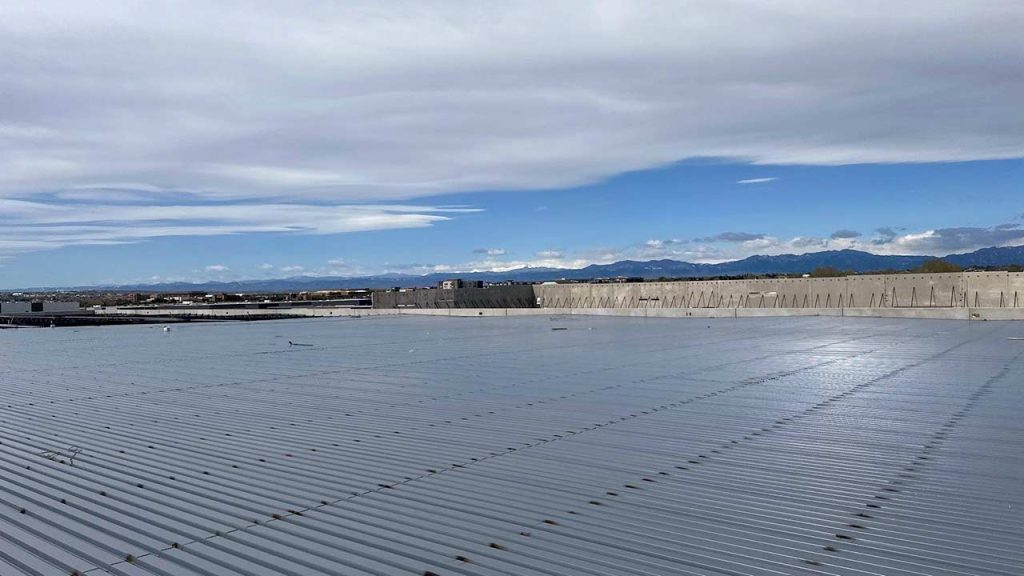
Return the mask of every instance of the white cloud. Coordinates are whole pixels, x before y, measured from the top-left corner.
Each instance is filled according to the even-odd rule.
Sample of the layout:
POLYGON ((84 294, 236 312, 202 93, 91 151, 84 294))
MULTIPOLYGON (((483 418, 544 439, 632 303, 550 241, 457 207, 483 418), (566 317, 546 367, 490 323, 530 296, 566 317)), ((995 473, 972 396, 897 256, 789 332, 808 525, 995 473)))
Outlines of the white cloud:
POLYGON ((643 244, 648 248, 656 250, 683 243, 685 241, 674 238, 672 239, 652 239, 648 240, 643 244))
POLYGON ((214 265, 209 265, 205 267, 205 271, 208 272, 221 273, 230 271, 230 268, 224 265, 220 264, 212 264, 214 265))
POLYGON ((775 177, 762 177, 760 178, 755 178, 740 180, 735 183, 745 185, 752 184, 758 184, 771 182, 779 179, 775 177))
POLYGON ((539 258, 548 260, 553 259, 558 259, 563 257, 564 252, 559 250, 543 250, 537 252, 536 255, 539 258))
POLYGON ((736 5, 715 0, 689 2, 523 1, 469 7, 460 2, 295 2, 252 6, 200 1, 148 5, 144 11, 130 0, 108 0, 99 10, 91 3, 67 0, 7 4, 0 25, 0 196, 34 197, 41 190, 114 201, 147 189, 156 194, 189 191, 203 198, 320 200, 338 203, 405 199, 458 191, 558 188, 696 157, 738 158, 757 163, 839 164, 865 162, 916 162, 1021 157, 1024 134, 1018 107, 1024 96, 1024 44, 1019 42, 1024 6, 1020 1, 884 0, 788 1, 736 5))
POLYGON ((305 269, 305 267, 300 265, 292 265, 288 266, 280 267, 280 271, 287 274, 293 274, 303 272, 305 269))
POLYGON ((268 270, 272 270, 276 267, 273 265, 268 263, 264 263, 257 266, 261 270, 270 271, 268 270))
POLYGON ((879 237, 872 244, 873 251, 880 253, 895 254, 919 254, 940 256, 952 253, 969 251, 992 246, 1014 246, 1024 244, 1024 229, 1015 224, 1004 224, 991 227, 960 227, 932 229, 892 236, 886 234, 892 230, 879 230, 879 237))

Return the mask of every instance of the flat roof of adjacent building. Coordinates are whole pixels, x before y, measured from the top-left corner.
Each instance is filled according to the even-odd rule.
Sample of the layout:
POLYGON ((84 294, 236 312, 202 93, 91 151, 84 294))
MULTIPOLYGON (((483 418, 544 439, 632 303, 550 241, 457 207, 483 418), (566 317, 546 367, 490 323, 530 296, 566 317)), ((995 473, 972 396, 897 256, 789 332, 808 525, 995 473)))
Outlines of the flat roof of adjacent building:
POLYGON ((516 318, 389 317, 179 325, 164 333, 160 326, 0 330, 0 575, 41 575, 486 575, 1018 575, 1024 573, 1024 343, 1024 323, 806 317, 698 320, 535 316, 516 318))

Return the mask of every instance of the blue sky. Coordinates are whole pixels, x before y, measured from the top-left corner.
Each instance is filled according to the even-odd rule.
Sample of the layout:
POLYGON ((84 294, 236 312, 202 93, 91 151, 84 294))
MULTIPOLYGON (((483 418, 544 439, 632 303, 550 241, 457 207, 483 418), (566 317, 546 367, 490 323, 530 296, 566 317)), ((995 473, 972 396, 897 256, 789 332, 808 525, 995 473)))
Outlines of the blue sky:
POLYGON ((653 170, 624 174, 596 184, 559 190, 460 193, 421 199, 429 206, 459 206, 477 210, 445 215, 448 219, 420 228, 319 235, 285 232, 199 236, 156 237, 137 242, 107 246, 81 245, 19 255, 5 262, 5 280, 10 286, 91 284, 141 281, 278 277, 306 274, 369 274, 387 271, 426 272, 453 269, 490 269, 532 265, 607 262, 628 258, 671 258, 714 262, 759 253, 799 252, 850 247, 884 253, 947 253, 987 246, 999 225, 1011 244, 1024 242, 1020 216, 1024 213, 1024 160, 950 163, 830 166, 754 166, 723 161, 693 161, 653 170), (923 233, 959 229, 956 237, 926 236, 915 241, 923 233), (837 231, 853 231, 862 236, 854 237, 830 238, 837 231), (763 182, 740 184, 741 180, 770 179, 763 182), (896 237, 878 233, 888 227, 896 237), (724 234, 741 242, 714 238, 724 234), (793 243, 794 238, 806 239, 810 244, 793 243))
POLYGON ((109 0, 98 3, 13 3, 0 28, 0 287, 52 286, 496 269, 530 266, 574 267, 623 259, 667 258, 711 262, 753 255, 851 248, 889 254, 940 254, 1024 243, 1024 114, 1024 49, 1018 39, 1024 8, 1020 2, 912 1, 895 6, 879 0, 731 4, 704 0, 687 3, 575 0, 559 3, 524 1, 471 6, 458 2, 308 2, 239 10, 230 5, 196 2, 139 4, 109 0))

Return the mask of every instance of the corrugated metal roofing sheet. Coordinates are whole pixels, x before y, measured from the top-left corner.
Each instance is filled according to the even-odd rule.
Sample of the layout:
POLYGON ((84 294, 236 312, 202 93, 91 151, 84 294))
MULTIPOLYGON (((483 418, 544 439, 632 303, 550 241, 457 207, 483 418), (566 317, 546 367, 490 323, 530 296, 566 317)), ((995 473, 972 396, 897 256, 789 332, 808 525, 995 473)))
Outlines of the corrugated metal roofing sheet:
POLYGON ((1014 575, 1024 574, 1024 366, 1020 324, 838 318, 779 318, 701 321, 582 318, 457 319, 406 317, 175 326, 168 334, 154 327, 0 331, 0 574, 237 575, 271 574, 482 575, 512 574, 661 575, 673 574, 1014 575), (82 448, 72 464, 70 446, 82 448))

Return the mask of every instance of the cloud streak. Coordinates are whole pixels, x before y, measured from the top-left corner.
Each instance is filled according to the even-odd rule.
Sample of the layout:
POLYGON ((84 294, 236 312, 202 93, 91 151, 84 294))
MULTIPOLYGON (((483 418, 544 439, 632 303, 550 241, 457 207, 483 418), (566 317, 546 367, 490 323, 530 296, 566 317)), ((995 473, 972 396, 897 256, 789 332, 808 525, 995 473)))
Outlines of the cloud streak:
POLYGON ((335 205, 284 203, 260 204, 190 204, 162 205, 61 203, 0 199, 0 255, 79 245, 106 245, 138 242, 160 237, 185 236, 213 236, 248 233, 307 234, 337 234, 363 231, 426 227, 449 220, 453 215, 479 211, 473 208, 402 205, 335 205))
POLYGON ((480 254, 489 256, 494 257, 502 256, 506 255, 506 250, 502 248, 480 248, 473 250, 473 254, 480 254))
POLYGON ((762 240, 766 238, 766 234, 741 232, 724 232, 713 236, 695 239, 696 241, 708 243, 715 242, 723 242, 738 243, 762 240))

